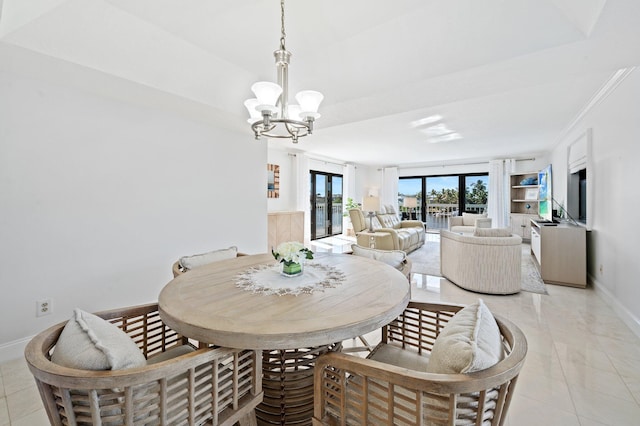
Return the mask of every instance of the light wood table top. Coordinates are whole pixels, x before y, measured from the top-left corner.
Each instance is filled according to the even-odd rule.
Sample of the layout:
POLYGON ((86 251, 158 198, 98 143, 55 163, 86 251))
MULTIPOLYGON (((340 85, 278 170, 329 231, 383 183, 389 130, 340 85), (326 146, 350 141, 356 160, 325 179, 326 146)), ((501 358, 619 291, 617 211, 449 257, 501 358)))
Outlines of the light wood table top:
POLYGON ((238 275, 252 267, 275 262, 271 254, 243 256, 214 263, 190 271, 175 278, 164 287, 159 296, 159 309, 162 320, 168 325, 185 336, 227 347, 254 349, 290 349, 323 345, 340 341, 368 333, 388 323, 404 311, 410 298, 410 288, 406 277, 394 268, 378 261, 352 255, 318 253, 313 261, 333 266, 345 274, 346 279, 336 287, 317 290, 310 294, 290 295, 268 295, 256 293, 237 287, 238 275))

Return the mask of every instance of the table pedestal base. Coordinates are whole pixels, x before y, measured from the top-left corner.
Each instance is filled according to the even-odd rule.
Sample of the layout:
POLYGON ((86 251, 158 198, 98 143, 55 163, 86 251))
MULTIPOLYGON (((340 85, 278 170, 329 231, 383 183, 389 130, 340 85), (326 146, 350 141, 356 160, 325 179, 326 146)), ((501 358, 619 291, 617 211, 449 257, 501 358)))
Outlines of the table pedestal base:
POLYGON ((256 409, 257 425, 310 425, 313 414, 313 378, 315 361, 318 356, 330 351, 339 351, 342 347, 341 342, 317 347, 285 350, 263 350, 263 382, 264 400, 256 409))

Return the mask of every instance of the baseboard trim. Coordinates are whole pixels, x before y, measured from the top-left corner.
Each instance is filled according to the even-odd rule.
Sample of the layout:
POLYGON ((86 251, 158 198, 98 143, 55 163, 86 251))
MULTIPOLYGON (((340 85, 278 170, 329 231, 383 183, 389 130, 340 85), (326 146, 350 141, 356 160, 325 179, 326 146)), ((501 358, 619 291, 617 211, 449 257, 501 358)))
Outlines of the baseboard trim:
POLYGON ((589 274, 588 276, 588 280, 592 285, 597 294, 611 307, 612 307, 617 314, 621 319, 631 330, 634 334, 640 338, 640 319, 637 317, 618 301, 618 300, 603 284, 599 283, 596 278, 589 274))
POLYGON ((5 343, 0 345, 0 363, 3 363, 15 360, 24 357, 24 351, 26 346, 33 336, 5 343))

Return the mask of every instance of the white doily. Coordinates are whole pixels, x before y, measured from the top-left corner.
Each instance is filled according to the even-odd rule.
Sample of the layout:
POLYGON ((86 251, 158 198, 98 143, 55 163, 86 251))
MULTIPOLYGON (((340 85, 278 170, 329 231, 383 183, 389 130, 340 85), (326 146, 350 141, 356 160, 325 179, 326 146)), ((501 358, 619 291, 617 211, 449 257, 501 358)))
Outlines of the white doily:
POLYGON ((285 277, 280 274, 280 264, 269 264, 253 267, 237 276, 236 286, 255 293, 261 293, 267 295, 296 295, 305 293, 309 294, 315 291, 322 291, 326 288, 334 288, 341 284, 345 279, 345 274, 333 266, 316 263, 304 263, 304 271, 301 275, 294 277, 285 277))

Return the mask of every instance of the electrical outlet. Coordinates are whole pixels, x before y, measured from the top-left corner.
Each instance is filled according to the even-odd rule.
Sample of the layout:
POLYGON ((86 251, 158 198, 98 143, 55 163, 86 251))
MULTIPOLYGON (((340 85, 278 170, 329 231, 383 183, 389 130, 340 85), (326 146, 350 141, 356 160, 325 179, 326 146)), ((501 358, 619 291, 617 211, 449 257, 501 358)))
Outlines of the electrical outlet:
POLYGON ((36 316, 38 317, 51 314, 53 312, 53 308, 51 299, 41 299, 36 302, 36 316))

